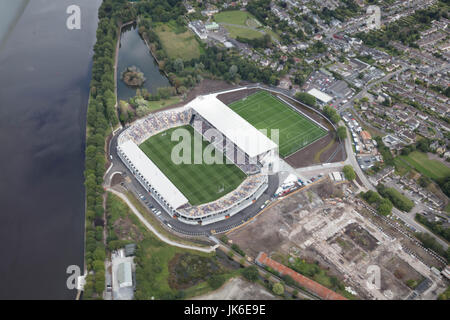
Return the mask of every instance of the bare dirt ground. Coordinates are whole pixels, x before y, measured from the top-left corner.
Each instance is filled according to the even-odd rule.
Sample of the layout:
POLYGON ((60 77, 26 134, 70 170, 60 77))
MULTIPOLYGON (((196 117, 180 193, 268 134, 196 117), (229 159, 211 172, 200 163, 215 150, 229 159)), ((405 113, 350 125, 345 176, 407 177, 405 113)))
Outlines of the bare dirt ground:
POLYGON ((234 85, 222 80, 218 80, 204 79, 187 93, 186 99, 176 104, 162 108, 156 111, 166 110, 179 107, 184 105, 196 98, 198 96, 216 92, 218 91, 227 90, 239 87, 238 85, 234 85))
POLYGON ((259 91, 261 90, 257 89, 249 89, 247 90, 241 90, 233 92, 218 95, 217 98, 225 104, 228 105, 234 102, 242 99, 250 95, 259 91))
POLYGON ((316 263, 330 275, 334 275, 357 292, 359 297, 366 299, 405 299, 412 291, 407 284, 412 282, 419 283, 426 278, 431 279, 436 286, 441 286, 442 281, 431 272, 429 263, 433 262, 433 258, 414 244, 394 228, 390 228, 381 220, 372 219, 372 213, 366 212, 352 197, 335 198, 339 188, 346 189, 345 184, 333 185, 329 180, 284 199, 271 207, 249 224, 228 234, 228 238, 241 247, 253 259, 261 250, 276 259, 283 261, 290 257, 298 257, 316 263), (378 266, 381 276, 380 287, 372 287, 368 285, 369 274, 367 270, 372 266, 378 266), (411 254, 412 250, 420 259, 411 254))
POLYGON ((217 290, 204 295, 193 298, 193 300, 273 300, 277 299, 276 297, 261 286, 257 284, 248 282, 240 278, 231 278, 227 283, 217 290))
POLYGON ((111 186, 114 186, 119 184, 123 182, 125 182, 125 180, 121 174, 118 173, 114 174, 114 175, 111 180, 111 186))

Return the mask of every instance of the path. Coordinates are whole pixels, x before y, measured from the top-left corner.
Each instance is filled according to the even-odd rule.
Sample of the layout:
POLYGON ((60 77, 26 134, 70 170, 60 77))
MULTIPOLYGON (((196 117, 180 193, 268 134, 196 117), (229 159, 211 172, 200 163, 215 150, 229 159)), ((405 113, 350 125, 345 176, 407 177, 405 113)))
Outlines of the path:
POLYGON ((208 253, 214 252, 219 245, 212 246, 208 248, 194 246, 180 243, 172 240, 163 235, 156 230, 142 215, 136 208, 128 199, 125 195, 110 188, 105 189, 114 194, 123 200, 137 217, 145 226, 148 229, 158 237, 162 241, 170 245, 186 249, 194 250, 203 252, 208 253))

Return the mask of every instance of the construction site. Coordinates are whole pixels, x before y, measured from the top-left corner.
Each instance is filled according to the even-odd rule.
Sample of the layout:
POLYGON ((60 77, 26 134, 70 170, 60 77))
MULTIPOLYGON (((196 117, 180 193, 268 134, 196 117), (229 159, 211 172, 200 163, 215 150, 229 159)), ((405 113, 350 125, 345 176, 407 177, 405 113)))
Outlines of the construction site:
POLYGON ((260 215, 248 224, 229 233, 228 238, 240 247, 254 260, 263 253, 272 259, 299 272, 320 284, 332 289, 331 284, 337 282, 332 280, 337 279, 342 285, 333 288, 346 288, 339 293, 351 293, 350 298, 361 299, 391 300, 418 299, 434 299, 447 288, 437 269, 443 267, 441 262, 431 255, 398 227, 389 218, 381 217, 370 210, 356 195, 357 190, 349 183, 335 183, 327 179, 306 189, 295 192, 270 206, 260 215), (307 273, 313 267, 320 271, 307 273))

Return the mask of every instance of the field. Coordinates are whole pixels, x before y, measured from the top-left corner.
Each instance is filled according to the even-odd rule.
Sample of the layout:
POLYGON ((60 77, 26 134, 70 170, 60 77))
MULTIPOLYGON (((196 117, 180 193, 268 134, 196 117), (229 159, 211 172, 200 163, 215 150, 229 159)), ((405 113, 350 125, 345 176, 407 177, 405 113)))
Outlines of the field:
POLYGON ((409 170, 412 168, 416 170, 422 174, 430 178, 435 179, 439 179, 444 178, 450 175, 450 168, 446 166, 440 162, 436 160, 432 160, 428 158, 427 154, 418 151, 414 151, 407 156, 400 156, 395 158, 396 166, 409 170))
POLYGON ((218 23, 222 23, 229 33, 232 38, 240 37, 244 38, 251 39, 262 37, 264 33, 253 29, 254 28, 258 28, 262 26, 260 22, 254 17, 249 13, 245 11, 235 10, 230 11, 224 11, 219 13, 214 16, 214 20, 218 23))
POLYGON ((251 14, 245 11, 236 10, 232 10, 230 11, 224 11, 219 13, 214 16, 214 20, 218 23, 225 23, 238 25, 256 27, 261 25, 251 14))
MULTIPOLYGON (((179 128, 173 128, 152 137, 140 145, 141 150, 150 158, 171 181, 186 197, 191 205, 197 205, 215 200, 230 192, 239 186, 247 176, 234 164, 225 164, 225 160, 220 164, 203 164, 193 164, 193 151, 192 154, 192 164, 175 164, 171 159, 172 148, 180 142, 175 141, 171 141, 172 132, 179 128)), ((178 127, 188 130, 193 138, 194 129, 190 126, 178 127)), ((203 141, 203 150, 210 144, 205 141, 203 141)), ((193 139, 191 139, 193 147, 193 139)))
POLYGON ((163 99, 158 101, 149 101, 148 100, 147 105, 151 111, 159 110, 159 109, 170 106, 177 103, 181 101, 181 98, 177 96, 174 96, 167 99, 163 99))
POLYGON ((239 37, 249 39, 254 39, 262 37, 264 34, 255 30, 244 27, 238 26, 227 26, 229 25, 225 26, 225 27, 230 34, 231 38, 235 38, 239 37))
POLYGON ((260 91, 242 100, 230 104, 230 108, 258 129, 268 129, 269 136, 272 129, 279 129, 279 153, 283 158, 310 144, 327 134, 325 130, 304 116, 293 110, 271 94, 264 91, 260 91))
POLYGON ((200 46, 193 33, 188 29, 182 29, 178 27, 172 23, 173 24, 164 24, 159 26, 155 28, 155 32, 156 32, 162 44, 164 50, 169 57, 173 59, 180 58, 187 61, 196 58, 200 58, 200 46))

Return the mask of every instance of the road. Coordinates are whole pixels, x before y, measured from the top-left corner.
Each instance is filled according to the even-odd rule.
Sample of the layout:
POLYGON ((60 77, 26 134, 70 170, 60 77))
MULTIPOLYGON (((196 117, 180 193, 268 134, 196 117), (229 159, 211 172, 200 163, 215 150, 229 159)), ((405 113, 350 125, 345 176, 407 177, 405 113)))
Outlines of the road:
POLYGON ((194 250, 209 253, 215 251, 218 245, 212 246, 207 248, 203 247, 199 247, 185 244, 174 241, 166 237, 155 229, 141 214, 137 209, 128 199, 125 195, 113 189, 109 188, 108 187, 107 191, 111 192, 122 199, 129 207, 132 211, 145 226, 147 228, 153 233, 161 240, 166 243, 170 245, 186 249, 194 250))
POLYGON ((350 97, 349 101, 339 108, 338 107, 338 111, 342 111, 348 108, 352 108, 354 99, 359 99, 365 96, 367 93, 373 86, 378 84, 382 82, 385 82, 392 78, 393 76, 398 74, 404 71, 410 67, 406 66, 402 66, 401 68, 393 72, 389 73, 383 77, 379 79, 375 80, 367 85, 367 86, 351 98, 350 97))
MULTIPOLYGON (((366 190, 371 190, 376 191, 376 189, 368 179, 360 167, 358 163, 352 147, 351 137, 347 127, 347 137, 345 143, 345 145, 348 157, 345 163, 352 165, 357 175, 361 181, 366 190)), ((435 238, 437 242, 443 246, 445 250, 448 248, 448 244, 443 240, 435 235, 422 225, 414 220, 415 215, 413 213, 409 213, 401 211, 394 207, 392 210, 392 214, 400 219, 407 224, 414 227, 418 232, 428 233, 435 238)))

